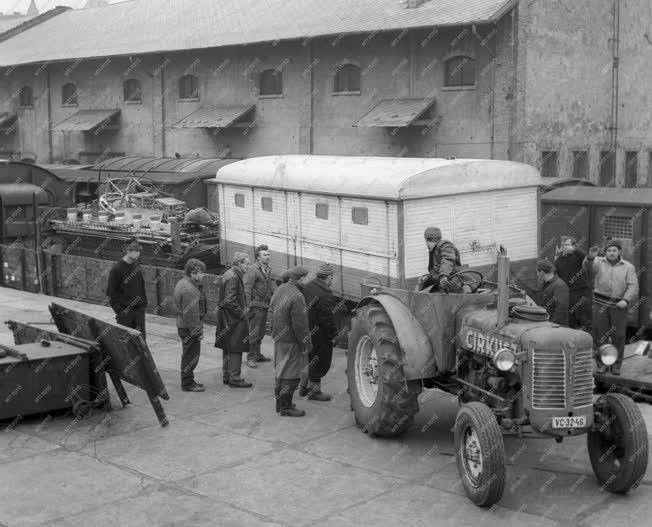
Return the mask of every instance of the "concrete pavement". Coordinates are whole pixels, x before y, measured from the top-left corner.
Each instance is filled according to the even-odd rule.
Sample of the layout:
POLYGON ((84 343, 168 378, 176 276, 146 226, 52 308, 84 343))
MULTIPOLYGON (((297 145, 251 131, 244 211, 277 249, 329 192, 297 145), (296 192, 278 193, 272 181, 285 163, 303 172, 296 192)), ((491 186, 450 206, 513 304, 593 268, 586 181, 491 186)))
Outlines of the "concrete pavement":
MULTIPOLYGON (((203 393, 183 393, 179 387, 180 346, 173 320, 148 315, 148 343, 171 398, 163 402, 171 424, 161 429, 144 392, 125 384, 133 404, 123 409, 112 392, 113 411, 78 420, 69 415, 24 420, 13 426, 4 425, 0 434, 0 525, 9 526, 303 526, 488 525, 580 525, 585 526, 638 524, 652 515, 652 468, 648 471, 642 485, 625 497, 602 492, 592 474, 583 436, 564 441, 507 439, 508 480, 503 500, 491 510, 478 509, 465 498, 454 461, 451 429, 457 408, 455 399, 432 389, 421 395, 421 410, 412 429, 398 440, 371 439, 355 426, 346 391, 344 350, 336 350, 332 371, 325 380, 324 388, 336 396, 331 403, 296 401, 309 414, 301 419, 281 418, 274 411, 272 366, 268 363, 243 373, 256 384, 253 390, 234 389, 221 385, 221 353, 213 347, 213 332, 208 328, 196 377, 208 390, 203 393)), ((109 308, 0 288, 0 320, 49 323, 48 304, 54 300, 107 320, 112 318, 109 308)), ((5 325, 0 326, 0 343, 14 342, 5 325)), ((652 432, 652 405, 640 406, 652 432)), ((262 351, 270 357, 273 343, 266 337, 262 351)))

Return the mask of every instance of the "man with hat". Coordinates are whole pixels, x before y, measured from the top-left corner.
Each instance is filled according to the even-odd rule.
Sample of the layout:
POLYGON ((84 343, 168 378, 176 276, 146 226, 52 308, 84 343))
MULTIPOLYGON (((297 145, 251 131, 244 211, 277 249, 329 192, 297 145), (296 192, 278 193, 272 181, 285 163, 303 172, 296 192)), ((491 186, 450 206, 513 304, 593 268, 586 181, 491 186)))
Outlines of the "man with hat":
POLYGON ((540 260, 537 264, 537 277, 541 286, 541 294, 540 305, 545 308, 549 315, 551 322, 564 326, 568 326, 569 322, 569 289, 566 283, 555 273, 555 269, 552 263, 548 260, 540 260))
POLYGON ((300 291, 306 282, 307 269, 297 266, 286 271, 283 276, 284 282, 275 292, 271 300, 272 334, 274 341, 275 354, 274 358, 276 382, 275 394, 276 402, 276 410, 283 416, 300 417, 305 415, 305 411, 297 409, 292 401, 294 393, 308 364, 308 355, 312 348, 307 309, 304 297, 300 291))
POLYGON ((425 229, 424 237, 429 254, 428 274, 422 276, 419 280, 417 289, 422 290, 433 285, 435 290, 446 292, 455 292, 459 290, 459 287, 449 281, 449 276, 457 270, 461 265, 460 255, 458 250, 452 242, 442 239, 442 232, 438 227, 430 226, 425 229))
POLYGON ((245 381, 241 376, 242 354, 248 352, 248 326, 246 318, 246 301, 243 277, 250 263, 247 254, 237 251, 232 258, 232 267, 225 272, 220 282, 219 291, 219 300, 217 316, 215 347, 223 349, 223 383, 235 388, 250 388, 253 384, 245 381))
POLYGON ((274 282, 271 277, 270 260, 270 252, 267 245, 259 245, 255 250, 255 256, 256 262, 250 266, 244 276, 244 285, 248 311, 247 315, 249 331, 249 350, 247 358, 247 365, 252 368, 257 368, 257 362, 266 362, 272 360, 261 354, 261 342, 265 334, 269 306, 274 289, 274 282))
POLYGON ((308 309, 309 327, 312 340, 312 350, 309 356, 309 367, 302 377, 299 390, 299 396, 308 396, 308 400, 329 401, 331 396, 321 391, 321 380, 328 372, 331 365, 333 349, 333 341, 338 334, 337 321, 337 315, 341 305, 330 289, 333 282, 334 268, 330 263, 322 263, 316 271, 316 277, 305 285, 302 292, 308 309))
MULTIPOLYGON (((622 258, 622 244, 617 240, 611 239, 605 243, 605 257, 598 256, 599 248, 594 246, 590 250, 583 264, 586 270, 592 272, 594 281, 593 304, 593 335, 596 347, 606 344, 611 336, 611 343, 618 349, 618 358, 615 364, 610 368, 612 374, 619 375, 624 355, 628 314, 628 308, 637 301, 639 290, 638 277, 634 266, 622 258)), ((603 365, 599 367, 599 373, 604 373, 609 369, 603 365)))
POLYGON ((147 302, 143 275, 138 262, 142 249, 138 241, 134 239, 124 247, 124 255, 122 259, 114 264, 110 270, 106 293, 109 298, 110 304, 116 315, 116 321, 120 324, 140 331, 146 340, 145 317, 147 302))
POLYGON ((556 253, 554 264, 556 273, 569 287, 569 326, 575 328, 590 331, 591 325, 591 295, 587 279, 587 274, 583 267, 583 262, 586 255, 578 248, 576 240, 572 237, 563 237, 561 247, 556 253))

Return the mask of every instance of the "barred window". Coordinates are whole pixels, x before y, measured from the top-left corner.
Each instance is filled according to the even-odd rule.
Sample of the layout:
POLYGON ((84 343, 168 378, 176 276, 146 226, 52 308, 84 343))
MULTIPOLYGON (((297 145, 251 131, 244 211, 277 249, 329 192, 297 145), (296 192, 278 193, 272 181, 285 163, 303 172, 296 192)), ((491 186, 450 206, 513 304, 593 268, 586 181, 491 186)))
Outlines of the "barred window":
POLYGON ((315 208, 315 217, 319 219, 328 220, 329 214, 329 208, 327 203, 316 203, 315 208))
POLYGON ((605 240, 610 238, 625 239, 633 239, 633 225, 634 221, 632 217, 626 216, 606 216, 603 221, 603 237, 605 240))
POLYGON ((588 169, 588 151, 573 151, 573 178, 580 179, 587 179, 589 170, 588 169))
POLYGON ((193 75, 183 75, 179 80, 179 99, 190 99, 192 100, 199 99, 199 89, 198 78, 193 75))
POLYGON ((359 93, 361 88, 361 70, 357 65, 349 63, 344 63, 338 67, 334 80, 334 93, 359 93))
POLYGON ((606 186, 615 187, 615 167, 616 155, 614 151, 602 151, 600 158, 599 181, 601 186, 606 186))
POLYGON ((638 172, 638 151, 627 151, 626 154, 625 184, 625 188, 633 188, 637 186, 638 172))
POLYGON ((447 60, 445 64, 445 75, 444 86, 448 87, 469 86, 474 86, 476 82, 475 77, 475 61, 473 58, 466 56, 456 56, 447 60))
POLYGON ((352 207, 352 223, 360 225, 368 225, 368 208, 364 207, 352 207))
POLYGON ((260 72, 259 87, 259 95, 265 96, 268 95, 282 95, 283 91, 282 72, 276 69, 268 69, 260 72))
POLYGON ((123 91, 124 101, 130 103, 142 103, 142 90, 140 81, 137 79, 127 79, 123 84, 123 91))
POLYGON ((558 177, 558 157, 556 151, 543 151, 541 158, 541 173, 542 177, 554 178, 558 177))
POLYGON ((62 105, 67 106, 76 106, 78 103, 78 97, 77 88, 74 83, 68 83, 62 86, 62 105))
POLYGON ((236 193, 234 197, 235 206, 240 208, 244 208, 245 206, 245 195, 240 193, 236 193))

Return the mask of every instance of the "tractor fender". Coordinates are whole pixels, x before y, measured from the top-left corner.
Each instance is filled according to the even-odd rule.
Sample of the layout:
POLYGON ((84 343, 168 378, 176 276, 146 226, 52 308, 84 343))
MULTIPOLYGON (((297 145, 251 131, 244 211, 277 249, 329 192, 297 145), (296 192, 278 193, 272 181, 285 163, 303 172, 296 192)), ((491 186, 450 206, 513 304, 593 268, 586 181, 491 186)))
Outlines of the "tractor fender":
POLYGON ((359 308, 377 301, 384 308, 392 323, 398 339, 400 348, 403 353, 403 365, 406 380, 414 380, 432 377, 436 375, 437 367, 433 350, 428 336, 417 319, 410 311, 408 307, 400 300, 390 295, 384 294, 379 294, 363 298, 358 305, 359 308))

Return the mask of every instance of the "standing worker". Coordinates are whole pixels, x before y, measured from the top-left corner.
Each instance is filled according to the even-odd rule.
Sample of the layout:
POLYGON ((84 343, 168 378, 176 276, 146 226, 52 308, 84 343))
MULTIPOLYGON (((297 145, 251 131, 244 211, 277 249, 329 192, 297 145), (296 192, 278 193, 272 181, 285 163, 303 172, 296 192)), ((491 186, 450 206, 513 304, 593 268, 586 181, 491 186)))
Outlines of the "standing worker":
MULTIPOLYGON (((584 268, 588 271, 592 271, 594 279, 593 304, 593 334, 596 347, 608 343, 609 336, 618 353, 618 358, 616 362, 610 369, 612 374, 619 375, 624 356, 628 313, 628 307, 637 301, 639 290, 637 274, 634 266, 622 258, 622 246, 618 240, 608 240, 605 246, 605 257, 598 257, 599 247, 592 247, 584 261, 584 268)), ((606 373, 609 368, 601 364, 598 369, 599 373, 606 373)))
POLYGON ((182 341, 181 374, 181 387, 183 391, 196 392, 204 392, 203 384, 195 382, 194 372, 199 360, 203 335, 203 321, 207 311, 206 297, 202 285, 202 281, 206 268, 204 263, 196 259, 189 259, 185 265, 185 276, 176 284, 173 295, 173 300, 177 312, 176 323, 178 330, 178 334, 182 341))
POLYGON ((261 341, 265 336, 268 312, 272 295, 274 291, 274 283, 271 276, 270 262, 270 252, 267 245, 259 245, 255 250, 255 262, 248 270, 243 278, 248 311, 249 343, 249 350, 247 360, 247 365, 252 368, 257 368, 257 362, 266 362, 271 360, 263 355, 261 351, 261 341))
POLYGON ((582 265, 586 255, 577 247, 576 239, 567 236, 562 242, 561 250, 556 257, 554 263, 557 274, 567 285, 569 289, 569 324, 572 328, 590 331, 591 325, 591 294, 585 270, 582 265))
POLYGON ((147 302, 144 279, 138 263, 142 249, 137 241, 133 240, 124 247, 124 255, 122 259, 114 264, 110 271, 106 293, 110 300, 110 304, 116 315, 116 321, 120 324, 140 331, 144 340, 146 340, 145 317, 147 302))
POLYGON ((568 326, 569 322, 569 289, 566 283, 555 273, 555 269, 552 263, 547 260, 542 260, 537 263, 537 277, 541 286, 541 300, 540 304, 548 313, 550 317, 550 321, 561 326, 568 326))
POLYGON ((246 299, 244 289, 243 277, 249 265, 249 258, 245 253, 235 252, 232 261, 232 267, 225 272, 221 280, 219 290, 219 301, 217 317, 215 347, 222 348, 223 352, 223 383, 235 388, 250 388, 253 384, 245 381, 241 376, 242 355, 248 351, 248 326, 246 318, 246 299))
POLYGON ((338 333, 336 316, 339 308, 339 302, 330 289, 333 282, 334 268, 330 263, 324 263, 316 270, 316 278, 306 284, 302 291, 308 310, 310 333, 312 337, 312 350, 309 356, 309 364, 308 369, 302 377, 298 396, 308 396, 309 400, 324 401, 331 401, 331 396, 321 391, 321 380, 328 372, 332 363, 333 341, 338 333))
POLYGON ((292 402, 294 393, 308 364, 308 355, 312 348, 309 326, 307 307, 301 291, 306 281, 307 269, 298 266, 290 269, 284 273, 284 279, 288 280, 277 288, 271 300, 272 331, 275 353, 274 359, 276 380, 275 394, 277 411, 283 416, 300 417, 305 415, 305 411, 297 409, 292 402))
POLYGON ((418 290, 422 290, 430 286, 435 285, 435 290, 446 292, 454 292, 460 290, 455 284, 449 281, 449 276, 457 270, 461 265, 460 255, 458 250, 452 242, 442 239, 442 235, 441 230, 437 227, 430 226, 425 229, 424 237, 429 254, 428 274, 424 275, 419 279, 418 290))

